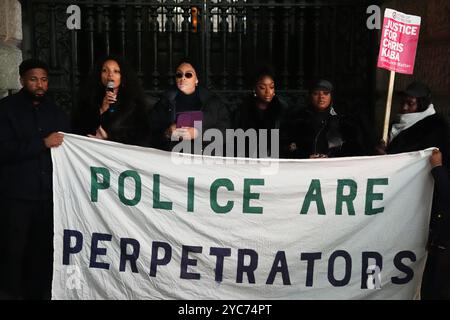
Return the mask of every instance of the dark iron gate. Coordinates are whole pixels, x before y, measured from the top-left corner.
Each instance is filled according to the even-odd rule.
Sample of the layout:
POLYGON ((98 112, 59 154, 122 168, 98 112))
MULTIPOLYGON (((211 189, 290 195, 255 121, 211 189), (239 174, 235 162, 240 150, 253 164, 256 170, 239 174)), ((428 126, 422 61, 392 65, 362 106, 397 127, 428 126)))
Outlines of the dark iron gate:
POLYGON ((256 64, 265 63, 272 64, 276 72, 278 93, 285 95, 294 105, 302 102, 307 84, 312 78, 323 77, 330 79, 337 84, 337 92, 346 107, 362 108, 371 116, 368 102, 372 101, 374 89, 377 33, 366 28, 366 9, 370 2, 353 0, 329 1, 308 0, 304 1, 284 0, 158 0, 88 0, 72 1, 29 0, 22 1, 24 28, 24 58, 32 56, 41 58, 49 63, 51 70, 51 86, 60 104, 70 111, 76 102, 78 89, 96 60, 105 54, 114 53, 125 56, 135 69, 147 93, 152 96, 156 96, 174 82, 174 70, 176 62, 182 57, 189 56, 197 64, 202 84, 217 92, 228 104, 235 105, 250 88, 252 73, 256 64), (77 4, 81 10, 81 30, 67 30, 67 6, 77 4))

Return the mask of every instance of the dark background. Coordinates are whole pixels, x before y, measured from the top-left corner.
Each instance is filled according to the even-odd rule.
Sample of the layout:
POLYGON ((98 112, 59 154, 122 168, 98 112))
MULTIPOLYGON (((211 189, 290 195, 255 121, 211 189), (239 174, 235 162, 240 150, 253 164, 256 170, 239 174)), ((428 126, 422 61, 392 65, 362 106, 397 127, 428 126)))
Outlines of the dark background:
POLYGON ((109 53, 124 55, 137 72, 147 93, 153 102, 157 101, 158 94, 174 82, 174 70, 179 59, 187 55, 196 63, 201 83, 216 92, 231 109, 235 108, 244 95, 250 92, 253 72, 258 65, 269 64, 275 68, 277 94, 282 96, 295 108, 304 104, 306 91, 311 81, 316 78, 330 79, 336 86, 335 104, 337 111, 361 115, 369 124, 374 122, 376 65, 379 33, 366 27, 368 5, 381 3, 378 1, 345 0, 337 1, 252 0, 242 1, 235 0, 165 1, 88 0, 75 2, 81 9, 81 30, 68 30, 66 26, 68 15, 65 9, 75 1, 22 0, 23 38, 23 59, 33 56, 48 62, 50 66, 51 89, 60 105, 70 113, 77 101, 77 93, 96 60, 109 53), (194 18, 197 11, 197 26, 192 23, 194 18))

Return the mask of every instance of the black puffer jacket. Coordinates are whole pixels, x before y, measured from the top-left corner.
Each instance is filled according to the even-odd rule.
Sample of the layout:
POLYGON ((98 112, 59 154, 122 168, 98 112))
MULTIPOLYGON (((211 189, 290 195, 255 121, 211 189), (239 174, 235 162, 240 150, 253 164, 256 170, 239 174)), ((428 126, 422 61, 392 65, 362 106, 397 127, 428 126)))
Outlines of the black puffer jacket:
POLYGON ((290 122, 289 129, 289 136, 291 140, 296 146, 296 150, 291 152, 293 158, 308 158, 313 154, 323 154, 329 157, 360 156, 365 154, 365 146, 363 136, 357 122, 350 118, 345 116, 339 115, 330 107, 326 111, 320 112, 316 111, 311 105, 310 107, 300 110, 293 118, 290 122))
MULTIPOLYGON (((169 126, 176 122, 176 112, 177 114, 176 98, 180 91, 175 87, 174 87, 163 93, 162 97, 153 110, 152 117, 152 133, 153 141, 152 145, 156 148, 170 152, 176 143, 171 141, 164 135, 169 126)), ((228 109, 222 102, 219 97, 208 90, 208 89, 199 86, 195 89, 198 90, 199 98, 201 102, 201 110, 203 113, 203 118, 202 129, 203 133, 207 130, 212 128, 219 129, 225 138, 225 131, 227 128, 231 128, 231 123, 228 109)))
POLYGON ((386 151, 389 154, 394 154, 421 150, 432 147, 436 147, 441 150, 443 157, 444 165, 448 166, 449 154, 448 146, 449 130, 448 125, 444 118, 438 114, 434 114, 419 121, 409 128, 399 133, 388 145, 386 151))

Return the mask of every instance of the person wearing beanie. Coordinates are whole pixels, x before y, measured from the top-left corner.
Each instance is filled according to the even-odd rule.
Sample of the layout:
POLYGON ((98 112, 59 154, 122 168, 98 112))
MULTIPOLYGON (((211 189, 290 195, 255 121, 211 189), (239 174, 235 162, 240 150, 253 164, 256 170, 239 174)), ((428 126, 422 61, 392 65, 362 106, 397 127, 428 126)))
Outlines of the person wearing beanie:
POLYGON ((431 88, 421 82, 416 81, 408 85, 406 89, 401 93, 401 102, 398 115, 391 127, 388 143, 383 153, 390 154, 417 151, 433 147, 437 147, 440 151, 440 163, 439 168, 432 171, 435 178, 435 190, 433 197, 430 226, 429 244, 428 248, 429 252, 422 283, 422 299, 439 299, 450 296, 450 288, 449 277, 442 272, 444 263, 450 265, 450 228, 448 223, 443 223, 449 219, 441 219, 449 216, 448 195, 443 197, 436 179, 442 180, 442 174, 446 174, 448 179, 449 157, 449 129, 448 124, 444 117, 437 113, 432 102, 431 88), (439 169, 441 179, 436 175, 439 169))
POLYGON ((53 224, 52 163, 50 149, 58 147, 63 141, 63 132, 69 132, 69 121, 66 115, 48 96, 48 66, 38 59, 30 59, 22 62, 19 67, 19 72, 22 89, 17 93, 0 100, 0 174, 2 198, 0 212, 0 241, 2 248, 0 263, 0 296, 5 299, 50 299, 53 262, 53 224))
POLYGON ((431 100, 431 91, 426 85, 420 82, 412 82, 401 94, 401 101, 398 115, 391 126, 388 143, 386 149, 386 153, 390 154, 420 150, 435 146, 440 148, 444 156, 445 161, 447 161, 448 148, 447 143, 448 125, 444 118, 437 114, 431 100))
POLYGON ((426 110, 432 102, 431 101, 431 90, 424 84, 420 82, 416 81, 415 81, 408 86, 402 94, 405 100, 406 99, 416 98, 417 112, 422 112, 426 110))
POLYGON ((308 107, 301 109, 299 113, 293 116, 293 120, 289 125, 289 136, 292 140, 288 146, 292 158, 321 158, 351 156, 364 155, 364 144, 361 131, 356 122, 346 116, 337 113, 334 107, 333 102, 334 86, 329 80, 321 79, 312 84, 309 94, 309 103, 308 107))

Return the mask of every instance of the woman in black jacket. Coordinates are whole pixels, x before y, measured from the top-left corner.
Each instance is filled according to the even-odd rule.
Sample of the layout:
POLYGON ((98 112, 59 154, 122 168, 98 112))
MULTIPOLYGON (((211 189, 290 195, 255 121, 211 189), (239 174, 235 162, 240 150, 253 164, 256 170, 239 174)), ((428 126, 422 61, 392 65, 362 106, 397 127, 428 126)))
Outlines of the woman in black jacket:
MULTIPOLYGON (((225 140, 225 130, 231 127, 228 109, 221 101, 218 96, 214 94, 204 87, 199 86, 199 82, 196 70, 191 62, 187 60, 183 60, 178 66, 175 74, 176 86, 171 88, 164 92, 160 100, 155 107, 152 114, 152 119, 153 143, 154 147, 164 150, 171 151, 181 141, 192 141, 192 148, 196 139, 202 139, 205 132, 210 129, 218 129, 225 140)), ((203 148, 209 143, 201 141, 202 150, 190 150, 190 152, 197 153, 203 152, 203 148)))
POLYGON ((364 155, 365 151, 363 136, 360 127, 357 122, 349 117, 338 114, 333 107, 333 85, 328 81, 323 79, 314 83, 310 91, 310 104, 295 115, 289 126, 289 136, 292 140, 288 147, 292 157, 297 158, 322 158, 364 155))
POLYGON ((288 109, 287 103, 280 98, 275 92, 275 78, 270 68, 263 68, 257 72, 254 79, 253 90, 252 94, 245 98, 243 102, 236 111, 234 119, 234 125, 235 129, 241 129, 250 134, 249 129, 255 129, 256 138, 253 142, 254 145, 250 145, 251 139, 246 140, 245 145, 239 145, 243 140, 236 139, 235 145, 236 149, 236 155, 255 158, 264 157, 273 157, 278 158, 283 149, 279 148, 284 145, 284 126, 288 109), (272 133, 278 130, 279 139, 273 141, 272 133), (266 139, 266 144, 260 144, 260 139, 266 139), (259 146, 266 145, 268 149, 262 150, 259 146))
POLYGON ((108 56, 98 62, 92 71, 81 94, 79 107, 74 113, 72 125, 74 133, 129 144, 144 146, 150 146, 150 124, 149 113, 142 89, 134 72, 125 61, 118 57, 108 56))

